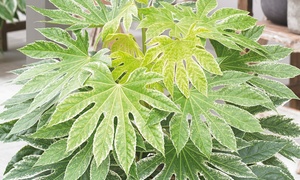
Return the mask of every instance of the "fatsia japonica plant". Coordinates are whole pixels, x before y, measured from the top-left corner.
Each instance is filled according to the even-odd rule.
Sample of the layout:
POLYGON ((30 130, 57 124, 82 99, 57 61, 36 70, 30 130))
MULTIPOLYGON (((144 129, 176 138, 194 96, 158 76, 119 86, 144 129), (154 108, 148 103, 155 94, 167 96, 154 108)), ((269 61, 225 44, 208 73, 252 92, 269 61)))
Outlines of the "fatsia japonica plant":
POLYGON ((216 0, 201 0, 179 4, 163 1, 131 0, 114 0, 110 1, 90 0, 49 0, 58 8, 49 10, 31 7, 38 12, 50 18, 50 23, 67 25, 68 29, 54 28, 37 29, 48 41, 35 41, 19 50, 26 55, 41 60, 13 72, 19 75, 12 83, 23 85, 20 91, 4 103, 5 111, 0 114, 0 136, 2 141, 8 142, 21 140, 28 142, 12 159, 7 166, 4 179, 71 179, 89 179, 93 180, 110 179, 182 179, 294 179, 281 160, 286 159, 300 158, 300 148, 292 139, 300 135, 300 128, 290 119, 276 113, 276 108, 291 99, 297 99, 293 92, 274 78, 291 78, 300 74, 300 70, 295 67, 277 62, 291 53, 291 49, 275 45, 262 46, 257 41, 262 33, 264 27, 256 25, 256 20, 244 11, 230 8, 216 9, 217 4, 216 0), (90 40, 87 31, 93 28, 101 28, 101 32, 97 38, 90 40), (142 38, 141 42, 137 42, 137 33, 131 34, 130 28, 134 22, 142 38), (260 119, 257 114, 273 110, 274 114, 260 119), (89 46, 91 41, 95 41, 93 52, 89 46), (207 51, 208 44, 212 44, 213 51, 207 51))

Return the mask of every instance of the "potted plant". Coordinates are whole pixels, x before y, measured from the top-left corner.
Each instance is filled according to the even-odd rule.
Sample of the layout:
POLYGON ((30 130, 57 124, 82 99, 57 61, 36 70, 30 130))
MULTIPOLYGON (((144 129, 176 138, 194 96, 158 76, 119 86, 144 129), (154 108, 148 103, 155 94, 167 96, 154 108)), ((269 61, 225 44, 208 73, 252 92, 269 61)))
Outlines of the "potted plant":
POLYGON ((4 179, 97 179, 283 179, 293 179, 292 175, 278 157, 279 153, 286 158, 300 157, 299 146, 293 142, 292 138, 300 135, 300 129, 292 120, 279 115, 257 118, 255 114, 274 110, 291 98, 298 99, 291 90, 279 82, 265 78, 267 76, 278 78, 290 78, 300 74, 300 69, 276 62, 289 54, 291 50, 277 45, 262 46, 256 42, 264 28, 255 25, 256 21, 244 11, 228 8, 213 11, 217 5, 216 0, 204 0, 174 5, 164 1, 126 0, 110 0, 111 6, 99 0, 68 0, 62 1, 50 0, 58 9, 49 10, 32 7, 36 11, 50 18, 52 23, 69 25, 69 29, 51 28, 37 29, 50 41, 37 41, 20 49, 25 55, 42 60, 13 72, 20 75, 12 82, 23 85, 19 92, 4 103, 6 109, 0 116, 1 120, 0 131, 2 140, 7 142, 21 140, 29 143, 12 158, 6 169, 4 179), (89 38, 85 28, 101 27, 102 31, 97 41, 104 45, 93 54, 89 53, 89 38), (137 22, 142 34, 142 46, 138 45, 133 35, 128 32, 133 21, 137 22), (206 50, 206 44, 210 41, 213 45, 216 57, 206 50), (124 34, 118 30, 121 25, 124 34))
POLYGON ((261 7, 266 18, 274 23, 285 26, 287 26, 288 20, 287 16, 288 8, 288 0, 283 0, 279 1, 275 0, 261 0, 261 7))

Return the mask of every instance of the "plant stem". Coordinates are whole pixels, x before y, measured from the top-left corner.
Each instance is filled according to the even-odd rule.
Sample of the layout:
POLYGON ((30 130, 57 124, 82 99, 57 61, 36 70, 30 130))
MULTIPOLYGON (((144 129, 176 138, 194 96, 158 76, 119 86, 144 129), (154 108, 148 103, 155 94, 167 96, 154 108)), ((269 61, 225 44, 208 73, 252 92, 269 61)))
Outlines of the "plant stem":
POLYGON ((142 28, 142 50, 143 54, 145 54, 147 49, 146 42, 146 28, 142 28))

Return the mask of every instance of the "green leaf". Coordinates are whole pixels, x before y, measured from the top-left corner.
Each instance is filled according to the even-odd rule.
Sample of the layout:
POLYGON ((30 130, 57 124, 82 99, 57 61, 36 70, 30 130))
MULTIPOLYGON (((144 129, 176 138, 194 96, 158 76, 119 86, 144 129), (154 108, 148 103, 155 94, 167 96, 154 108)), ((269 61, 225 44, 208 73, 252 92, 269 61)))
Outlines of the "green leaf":
POLYGON ((39 121, 42 116, 42 115, 45 111, 51 107, 56 100, 57 99, 53 99, 53 100, 48 102, 42 106, 36 109, 31 112, 26 114, 17 121, 14 125, 9 134, 10 135, 22 132, 23 131, 28 129, 33 126, 39 121))
POLYGON ((14 168, 14 165, 20 161, 25 157, 31 155, 40 155, 42 152, 42 150, 40 150, 28 145, 27 145, 23 147, 11 158, 11 159, 7 165, 5 170, 4 174, 7 174, 10 170, 14 168))
POLYGON ((115 172, 110 170, 106 178, 106 180, 122 180, 122 178, 115 172))
POLYGON ((143 59, 138 57, 133 57, 135 56, 128 53, 120 51, 116 52, 111 54, 111 58, 115 60, 112 61, 112 67, 113 65, 114 69, 112 72, 113 77, 115 80, 119 80, 121 84, 122 83, 126 82, 128 78, 131 73, 142 65, 143 59))
POLYGON ((25 12, 26 10, 26 4, 25 0, 17 0, 17 4, 18 8, 20 11, 25 12))
POLYGON ((239 14, 241 15, 238 15, 226 18, 221 22, 216 25, 217 28, 233 30, 243 30, 247 29, 255 24, 257 20, 254 18, 248 15, 244 14, 239 14))
MULTIPOLYGON (((187 142, 188 142, 190 134, 189 130, 189 126, 188 121, 186 116, 174 116, 170 122, 170 138, 177 152, 178 155, 180 152, 184 147, 187 142)), ((182 110, 185 111, 185 109, 182 110)))
POLYGON ((0 141, 5 141, 6 137, 8 136, 10 131, 16 122, 17 121, 11 121, 9 122, 5 122, 7 123, 0 124, 0 141))
POLYGON ((222 76, 217 76, 211 77, 213 78, 208 77, 209 81, 209 87, 211 87, 211 88, 216 86, 227 85, 233 85, 246 83, 248 81, 254 77, 250 75, 249 74, 236 71, 225 71, 222 76))
POLYGON ((288 64, 272 63, 262 63, 258 65, 243 66, 239 66, 238 69, 244 69, 241 71, 246 72, 258 73, 258 74, 270 76, 278 78, 292 78, 299 75, 300 73, 300 69, 297 68, 288 64))
POLYGON ((72 125, 75 122, 71 121, 69 121, 49 127, 45 126, 38 130, 33 134, 29 136, 33 138, 46 139, 53 139, 63 137, 68 135, 72 125))
POLYGON ((163 161, 163 157, 162 159, 161 155, 153 155, 146 158, 144 158, 138 161, 137 165, 137 169, 138 175, 141 179, 145 179, 152 174, 163 161))
POLYGON ((12 106, 9 108, 8 108, 2 112, 1 111, 0 117, 1 123, 10 122, 10 121, 18 119, 25 115, 27 113, 29 106, 31 102, 23 102, 25 103, 21 103, 14 106, 12 106))
POLYGON ((281 142, 261 141, 253 141, 253 144, 250 146, 242 149, 238 151, 239 154, 242 159, 242 161, 248 164, 250 164, 266 160, 270 158, 280 151, 286 144, 286 143, 281 142))
POLYGON ((293 160, 292 157, 300 158, 300 146, 292 140, 290 139, 277 136, 273 135, 258 133, 250 133, 252 134, 247 133, 245 137, 248 140, 255 140, 270 141, 272 144, 272 142, 285 143, 285 146, 281 149, 279 153, 285 157, 291 160, 293 160))
POLYGON ((143 57, 143 54, 135 38, 132 34, 128 34, 116 33, 115 34, 111 34, 107 36, 104 43, 106 43, 102 46, 107 47, 111 46, 110 47, 112 53, 119 51, 121 51, 129 54, 134 57, 143 57))
POLYGON ((109 171, 110 161, 109 155, 100 165, 101 166, 97 166, 95 159, 94 158, 91 164, 90 171, 90 179, 93 180, 106 180, 107 175, 109 171))
POLYGON ((173 84, 174 80, 173 76, 176 75, 176 83, 183 94, 187 97, 189 97, 189 82, 188 84, 190 78, 192 83, 202 94, 207 94, 207 85, 206 78, 204 74, 203 69, 204 69, 212 73, 221 75, 222 73, 220 70, 219 66, 212 55, 203 48, 201 42, 193 36, 192 38, 188 36, 183 39, 174 40, 166 36, 160 36, 152 39, 148 44, 152 46, 147 52, 145 56, 145 61, 148 63, 155 63, 152 69, 154 69, 161 74, 164 75, 164 84, 172 96, 173 94, 173 84), (186 66, 183 63, 185 62, 186 66))
POLYGON ((197 1, 196 4, 197 8, 197 12, 196 14, 199 18, 200 19, 205 19, 206 16, 207 18, 208 13, 217 7, 217 1, 215 0, 204 0, 202 1, 197 1))
POLYGON ((285 179, 290 179, 280 168, 272 166, 262 165, 254 165, 250 167, 253 172, 257 177, 257 179, 267 180, 272 179, 282 179, 287 180, 285 179))
POLYGON ((263 164, 268 165, 274 166, 280 168, 282 172, 286 174, 289 178, 291 180, 295 179, 294 178, 293 176, 286 165, 280 160, 276 157, 273 157, 263 162, 263 164))
POLYGON ((192 143, 188 143, 182 150, 178 155, 176 150, 170 141, 166 141, 165 147, 166 149, 165 158, 161 155, 151 156, 153 157, 148 157, 142 160, 138 164, 138 169, 139 177, 142 178, 147 177, 152 174, 155 169, 155 165, 159 165, 162 163, 164 164, 163 169, 156 175, 155 175, 154 179, 171 179, 172 175, 175 175, 177 179, 198 179, 199 172, 205 179, 231 179, 229 176, 214 168, 209 167, 205 162, 207 160, 203 154, 199 152, 199 151, 192 143))
POLYGON ((275 108, 272 102, 269 98, 269 97, 258 92, 258 90, 247 85, 243 85, 235 86, 237 85, 233 86, 228 86, 216 91, 216 94, 212 94, 211 97, 228 102, 235 104, 239 104, 239 105, 247 107, 252 106, 268 104, 267 108, 268 107, 272 106, 274 110, 275 108))
POLYGON ((17 9, 17 2, 18 4, 17 0, 5 0, 4 2, 11 14, 14 15, 17 9))
POLYGON ((210 163, 214 166, 215 166, 227 174, 229 174, 236 177, 255 177, 255 176, 247 165, 242 162, 240 157, 227 154, 223 153, 214 153, 211 157, 208 163, 210 163))
POLYGON ((44 73, 37 76, 24 85, 18 94, 23 94, 39 92, 30 107, 30 111, 42 105, 56 96, 61 93, 63 96, 81 87, 84 82, 88 78, 89 74, 85 72, 84 67, 94 61, 106 63, 108 58, 105 54, 109 51, 107 49, 103 49, 93 56, 91 58, 88 53, 88 36, 86 32, 84 34, 76 33, 76 41, 71 37, 68 32, 58 28, 46 28, 39 31, 49 39, 58 43, 66 44, 67 48, 66 49, 52 42, 39 41, 21 48, 20 51, 26 54, 27 56, 35 58, 60 58, 62 61, 56 63, 49 66, 43 64, 28 70, 34 72, 39 71, 41 65, 44 69, 44 73))
POLYGON ((121 20, 124 27, 124 30, 127 31, 130 29, 132 23, 133 17, 134 16, 138 17, 138 10, 137 8, 134 0, 114 0, 112 1, 111 2, 111 9, 106 9, 106 14, 109 18, 108 20, 103 27, 102 34, 102 38, 105 39, 110 34, 111 34, 115 33, 118 29, 121 22, 121 20))
POLYGON ((181 23, 177 23, 174 21, 174 17, 172 12, 169 10, 165 8, 167 8, 166 4, 162 3, 163 7, 166 7, 164 8, 156 8, 152 7, 145 9, 141 9, 140 12, 146 17, 142 19, 142 20, 138 27, 139 28, 147 28, 146 35, 147 40, 151 39, 161 34, 167 30, 171 30, 169 32, 170 36, 179 38, 186 34, 188 30, 189 24, 181 23))
POLYGON ((50 166, 46 166, 36 167, 34 165, 40 156, 32 155, 25 157, 20 161, 15 164, 13 169, 11 170, 4 176, 3 180, 16 179, 22 179, 26 178, 29 179, 34 177, 46 171, 52 170, 50 166))
POLYGON ((236 146, 236 140, 231 128, 223 119, 210 115, 206 115, 208 121, 209 127, 210 125, 211 132, 216 139, 222 144, 230 149, 235 151, 237 150, 236 146))
POLYGON ((29 145, 36 148, 41 150, 45 150, 49 148, 50 145, 54 143, 54 141, 52 140, 36 139, 30 138, 26 136, 20 136, 20 140, 24 141, 25 142, 29 145))
MULTIPOLYGON (((189 114, 192 115, 191 126, 191 140, 198 144, 195 144, 203 154, 204 153, 208 158, 211 151, 211 141, 210 132, 222 144, 233 150, 236 150, 236 145, 235 138, 230 126, 235 127, 244 131, 262 131, 258 120, 247 112, 237 107, 227 104, 222 104, 215 103, 219 100, 223 98, 224 94, 218 95, 219 91, 209 91, 208 96, 205 96, 194 89, 190 91, 190 98, 185 98, 179 91, 175 91, 174 98, 174 102, 180 105, 183 112, 181 116, 182 119, 185 119, 189 114), (206 120, 207 125, 202 121, 206 120), (199 136, 200 133, 204 136, 199 136), (209 132, 208 128, 211 130, 209 132), (242 119, 239 117, 243 117, 242 119)), ((186 135, 186 126, 183 126, 184 133, 176 136, 186 135)), ((237 91, 242 92, 238 89, 242 86, 233 86, 237 91)), ((244 102, 235 101, 239 104, 244 104, 244 102)), ((237 98, 241 95, 236 94, 234 98, 237 98)), ((220 78, 216 81, 221 83, 220 78)), ((261 103, 256 102, 257 105, 261 103)))
POLYGON ((34 166, 41 166, 51 164, 53 164, 60 161, 65 158, 71 155, 73 153, 71 152, 66 152, 67 145, 67 141, 65 138, 54 143, 43 153, 35 164, 34 166))
POLYGON ((159 92, 145 88, 146 85, 161 80, 160 75, 153 73, 146 73, 144 67, 133 72, 125 84, 116 84, 113 79, 109 69, 101 63, 90 65, 89 71, 93 74, 85 85, 93 88, 93 90, 86 92, 76 93, 70 96, 59 105, 53 115, 48 126, 52 126, 64 122, 77 115, 88 106, 93 103, 93 106, 76 120, 71 129, 68 139, 68 150, 73 150, 89 138, 95 129, 101 115, 104 113, 104 118, 97 129, 94 140, 94 153, 96 161, 98 165, 105 159, 112 147, 112 140, 115 139, 115 146, 118 158, 123 168, 128 173, 130 166, 133 161, 135 154, 136 136, 129 117, 129 113, 133 115, 137 127, 145 139, 159 151, 164 152, 163 147, 163 136, 160 124, 149 126, 147 124, 147 116, 150 111, 140 104, 140 100, 147 102, 153 107, 167 111, 175 112, 179 111, 173 102, 159 92), (115 117, 118 117, 118 122, 115 137, 113 123, 115 117), (112 96, 113 100, 107 100, 112 96), (99 149, 100 145, 103 149, 99 149))
POLYGON ((255 41, 257 41, 260 37, 263 32, 264 28, 264 26, 258 26, 256 25, 252 27, 253 28, 247 29, 248 30, 242 32, 243 35, 255 41))
POLYGON ((13 15, 10 11, 6 4, 5 4, 2 2, 0 2, 0 17, 1 19, 13 21, 13 15))
POLYGON ((297 99, 298 97, 294 94, 292 90, 290 89, 285 85, 280 82, 264 78, 260 77, 253 77, 249 82, 254 85, 264 90, 269 94, 273 96, 275 96, 288 99, 297 99))
MULTIPOLYGON (((210 131, 206 124, 199 120, 192 120, 190 128, 190 138, 191 140, 194 144, 206 157, 210 157, 210 156, 212 149, 212 142, 211 138, 210 131), (198 135, 201 134, 201 136, 198 135)), ((196 113, 194 112, 193 111, 193 116, 195 117, 196 113)))
POLYGON ((103 9, 99 9, 99 8, 95 6, 94 1, 90 0, 84 1, 80 0, 76 0, 75 2, 72 0, 67 0, 62 3, 61 1, 57 0, 51 0, 50 2, 58 8, 54 10, 48 10, 35 7, 31 7, 39 13, 52 19, 50 22, 60 24, 72 25, 76 24, 82 26, 89 27, 87 26, 98 27, 102 27, 107 20, 105 17, 105 12, 104 14, 103 9), (90 12, 82 11, 81 6, 85 8, 90 12))
POLYGON ((154 125, 159 123, 163 120, 166 119, 169 114, 168 112, 158 110, 158 109, 153 108, 150 113, 149 116, 148 120, 147 121, 147 125, 151 125, 149 126, 154 125))
POLYGON ((89 141, 85 146, 85 147, 80 150, 77 154, 75 154, 69 162, 66 168, 64 179, 77 179, 82 176, 89 166, 93 155, 92 153, 92 149, 93 145, 92 142, 94 141, 89 141))
POLYGON ((285 116, 281 116, 277 115, 279 116, 272 116, 260 119, 261 124, 263 128, 267 129, 272 132, 280 135, 292 137, 299 137, 300 135, 300 126, 297 124, 292 122, 293 119, 287 118, 283 117, 285 116))

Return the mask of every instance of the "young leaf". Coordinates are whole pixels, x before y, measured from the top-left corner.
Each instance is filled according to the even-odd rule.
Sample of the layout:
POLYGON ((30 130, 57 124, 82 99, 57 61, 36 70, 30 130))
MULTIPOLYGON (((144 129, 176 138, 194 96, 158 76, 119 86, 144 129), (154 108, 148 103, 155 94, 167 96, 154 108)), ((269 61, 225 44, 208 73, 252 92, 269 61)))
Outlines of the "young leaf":
POLYGON ((119 51, 111 54, 111 58, 113 59, 112 64, 112 65, 114 68, 112 72, 113 78, 120 81, 120 83, 122 83, 126 82, 128 78, 131 73, 142 65, 143 59, 139 57, 135 57, 135 56, 125 52, 119 51))
POLYGON ((161 34, 167 30, 171 30, 169 32, 170 36, 179 38, 186 34, 187 31, 190 24, 179 23, 175 23, 173 14, 168 9, 162 8, 157 8, 151 7, 149 8, 141 9, 141 13, 146 16, 142 20, 138 27, 139 28, 147 28, 146 35, 147 40, 151 39, 161 34))
POLYGON ((138 16, 138 10, 137 8, 134 0, 112 0, 111 3, 111 9, 109 8, 105 9, 105 13, 108 18, 108 20, 103 27, 102 34, 102 38, 105 40, 108 35, 111 34, 115 33, 118 29, 121 22, 122 22, 124 27, 125 31, 128 31, 131 26, 133 18, 133 16, 138 16))
MULTIPOLYGON (((150 126, 146 126, 147 115, 150 111, 140 104, 140 100, 147 102, 152 106, 166 111, 179 112, 174 103, 162 94, 156 91, 145 88, 145 85, 151 83, 161 80, 160 75, 153 73, 146 73, 144 68, 134 71, 125 84, 117 84, 115 83, 109 70, 106 66, 101 64, 94 64, 88 68, 92 75, 85 85, 93 88, 92 91, 73 94, 66 99, 58 106, 52 117, 48 126, 52 126, 59 123, 66 121, 77 115, 90 104, 94 102, 94 106, 78 118, 72 126, 68 139, 68 150, 73 150, 89 138, 95 129, 101 115, 104 113, 104 118, 96 131, 94 142, 94 153, 96 161, 98 165, 105 159, 111 149, 111 144, 107 144, 107 138, 113 139, 113 121, 115 117, 119 118, 115 137, 115 146, 119 161, 127 174, 135 155, 136 136, 133 127, 129 118, 129 112, 133 115, 136 125, 146 140, 157 149, 163 152, 162 141, 163 134, 160 125, 150 126), (106 130, 106 136, 101 135, 106 130), (112 96, 113 100, 107 100, 112 96), (97 148, 102 145, 102 149, 97 148), (123 143, 118 143, 120 141, 123 143)), ((109 143, 113 143, 110 139, 109 143)))
POLYGON ((114 34, 108 35, 104 43, 106 43, 102 46, 107 47, 111 46, 110 47, 112 53, 119 51, 121 51, 129 54, 134 57, 143 57, 143 54, 138 44, 135 39, 135 37, 131 34, 127 34, 118 33, 114 34))
POLYGON ((192 34, 182 39, 174 40, 169 37, 165 36, 161 36, 153 38, 148 44, 153 46, 148 50, 145 56, 145 61, 148 63, 155 63, 152 68, 164 76, 164 84, 172 96, 173 94, 173 89, 174 75, 176 75, 176 83, 181 92, 187 97, 189 97, 189 78, 191 83, 195 86, 197 90, 206 95, 207 93, 207 83, 205 75, 202 69, 204 69, 214 74, 222 75, 219 66, 212 55, 204 49, 202 47, 201 41, 192 34), (185 63, 186 65, 182 64, 185 63))
POLYGON ((241 158, 244 163, 250 164, 266 160, 270 158, 280 151, 286 144, 286 143, 281 142, 261 141, 254 141, 252 145, 248 147, 242 149, 238 151, 241 158))

